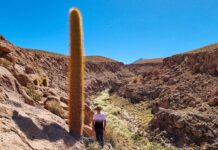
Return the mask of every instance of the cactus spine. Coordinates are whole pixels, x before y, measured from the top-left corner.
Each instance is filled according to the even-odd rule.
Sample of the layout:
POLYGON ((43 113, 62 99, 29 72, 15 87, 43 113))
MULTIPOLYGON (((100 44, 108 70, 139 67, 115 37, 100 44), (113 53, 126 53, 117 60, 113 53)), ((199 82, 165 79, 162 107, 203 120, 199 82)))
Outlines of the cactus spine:
POLYGON ((82 28, 81 17, 80 13, 78 9, 71 9, 70 12, 70 54, 69 75, 69 79, 70 83, 69 92, 69 130, 72 135, 76 137, 81 137, 83 131, 84 115, 84 73, 83 42, 83 37, 82 28))

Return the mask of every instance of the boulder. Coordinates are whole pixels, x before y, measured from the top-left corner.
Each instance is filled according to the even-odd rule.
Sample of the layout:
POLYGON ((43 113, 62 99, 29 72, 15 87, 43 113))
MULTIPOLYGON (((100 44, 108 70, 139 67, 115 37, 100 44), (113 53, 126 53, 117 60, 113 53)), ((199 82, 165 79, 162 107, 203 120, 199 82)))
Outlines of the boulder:
POLYGON ((180 111, 175 111, 173 110, 160 108, 159 110, 149 124, 149 131, 150 129, 149 138, 152 140, 156 140, 161 142, 161 139, 163 139, 163 137, 167 138, 170 142, 177 146, 182 146, 182 147, 187 144, 195 144, 200 147, 202 143, 210 143, 211 141, 215 141, 216 139, 217 130, 212 128, 215 126, 217 119, 216 121, 216 116, 214 115, 209 116, 199 112, 198 114, 194 113, 188 113, 180 111))
POLYGON ((11 53, 12 52, 14 47, 13 46, 13 45, 8 42, 4 40, 0 40, 0 53, 11 53))
POLYGON ((214 96, 218 96, 218 86, 216 87, 212 90, 212 95, 214 96))
POLYGON ((87 137, 93 137, 94 136, 94 132, 92 128, 93 127, 87 126, 89 125, 84 125, 83 131, 83 135, 87 137))
POLYGON ((68 98, 64 97, 60 97, 60 101, 66 104, 68 104, 68 98))
POLYGON ((212 98, 208 103, 208 105, 213 106, 217 106, 218 104, 218 97, 214 97, 216 98, 212 98))
POLYGON ((180 118, 181 119, 175 119, 174 122, 175 127, 180 129, 181 127, 182 129, 185 125, 185 124, 184 120, 180 118))
POLYGON ((177 83, 177 80, 172 78, 170 80, 169 78, 168 85, 173 85, 177 83))
POLYGON ((0 67, 0 85, 6 89, 12 91, 16 91, 15 79, 13 75, 5 68, 1 66, 0 67))
POLYGON ((162 77, 162 80, 165 82, 169 81, 170 77, 169 75, 166 75, 162 77))
POLYGON ((30 66, 26 66, 25 68, 25 72, 28 74, 34 74, 35 73, 34 69, 30 66))
POLYGON ((15 77, 21 85, 26 87, 28 84, 28 83, 32 83, 31 79, 25 74, 16 74, 15 77))
POLYGON ((158 103, 160 107, 167 109, 169 106, 169 100, 166 98, 163 99, 158 102, 158 103))
POLYGON ((87 105, 85 105, 85 124, 87 125, 91 125, 94 114, 94 113, 91 108, 87 105))

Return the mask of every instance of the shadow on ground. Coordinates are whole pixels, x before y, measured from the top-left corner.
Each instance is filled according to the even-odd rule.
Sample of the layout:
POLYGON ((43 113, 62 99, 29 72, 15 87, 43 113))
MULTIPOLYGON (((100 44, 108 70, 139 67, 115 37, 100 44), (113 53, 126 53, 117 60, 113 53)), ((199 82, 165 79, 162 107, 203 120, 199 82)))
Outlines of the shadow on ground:
POLYGON ((42 128, 42 129, 37 126, 30 118, 20 115, 17 111, 13 111, 13 115, 12 117, 15 122, 23 133, 25 134, 28 139, 32 140, 39 139, 43 140, 47 140, 51 142, 54 142, 59 140, 63 140, 66 146, 72 146, 75 144, 76 140, 68 133, 66 129, 55 123, 49 124, 50 125, 45 124, 41 124, 42 128))

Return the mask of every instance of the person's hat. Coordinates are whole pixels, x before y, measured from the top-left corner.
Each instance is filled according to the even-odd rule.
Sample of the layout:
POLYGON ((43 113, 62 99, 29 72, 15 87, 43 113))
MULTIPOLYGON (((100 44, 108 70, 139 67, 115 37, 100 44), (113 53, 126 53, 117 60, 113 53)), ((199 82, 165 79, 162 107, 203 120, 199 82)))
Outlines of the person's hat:
POLYGON ((94 110, 102 110, 102 107, 98 106, 97 107, 96 106, 94 110))

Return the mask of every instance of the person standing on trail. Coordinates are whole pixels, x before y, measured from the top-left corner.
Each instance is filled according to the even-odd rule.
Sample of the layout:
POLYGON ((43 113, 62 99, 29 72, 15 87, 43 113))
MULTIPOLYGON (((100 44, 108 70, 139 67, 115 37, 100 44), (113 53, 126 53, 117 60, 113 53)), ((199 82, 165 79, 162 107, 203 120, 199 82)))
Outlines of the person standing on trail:
POLYGON ((101 146, 103 147, 104 145, 104 133, 106 125, 106 116, 101 112, 102 108, 99 106, 95 108, 96 112, 94 115, 92 123, 93 127, 94 132, 95 130, 96 135, 96 139, 101 146))

